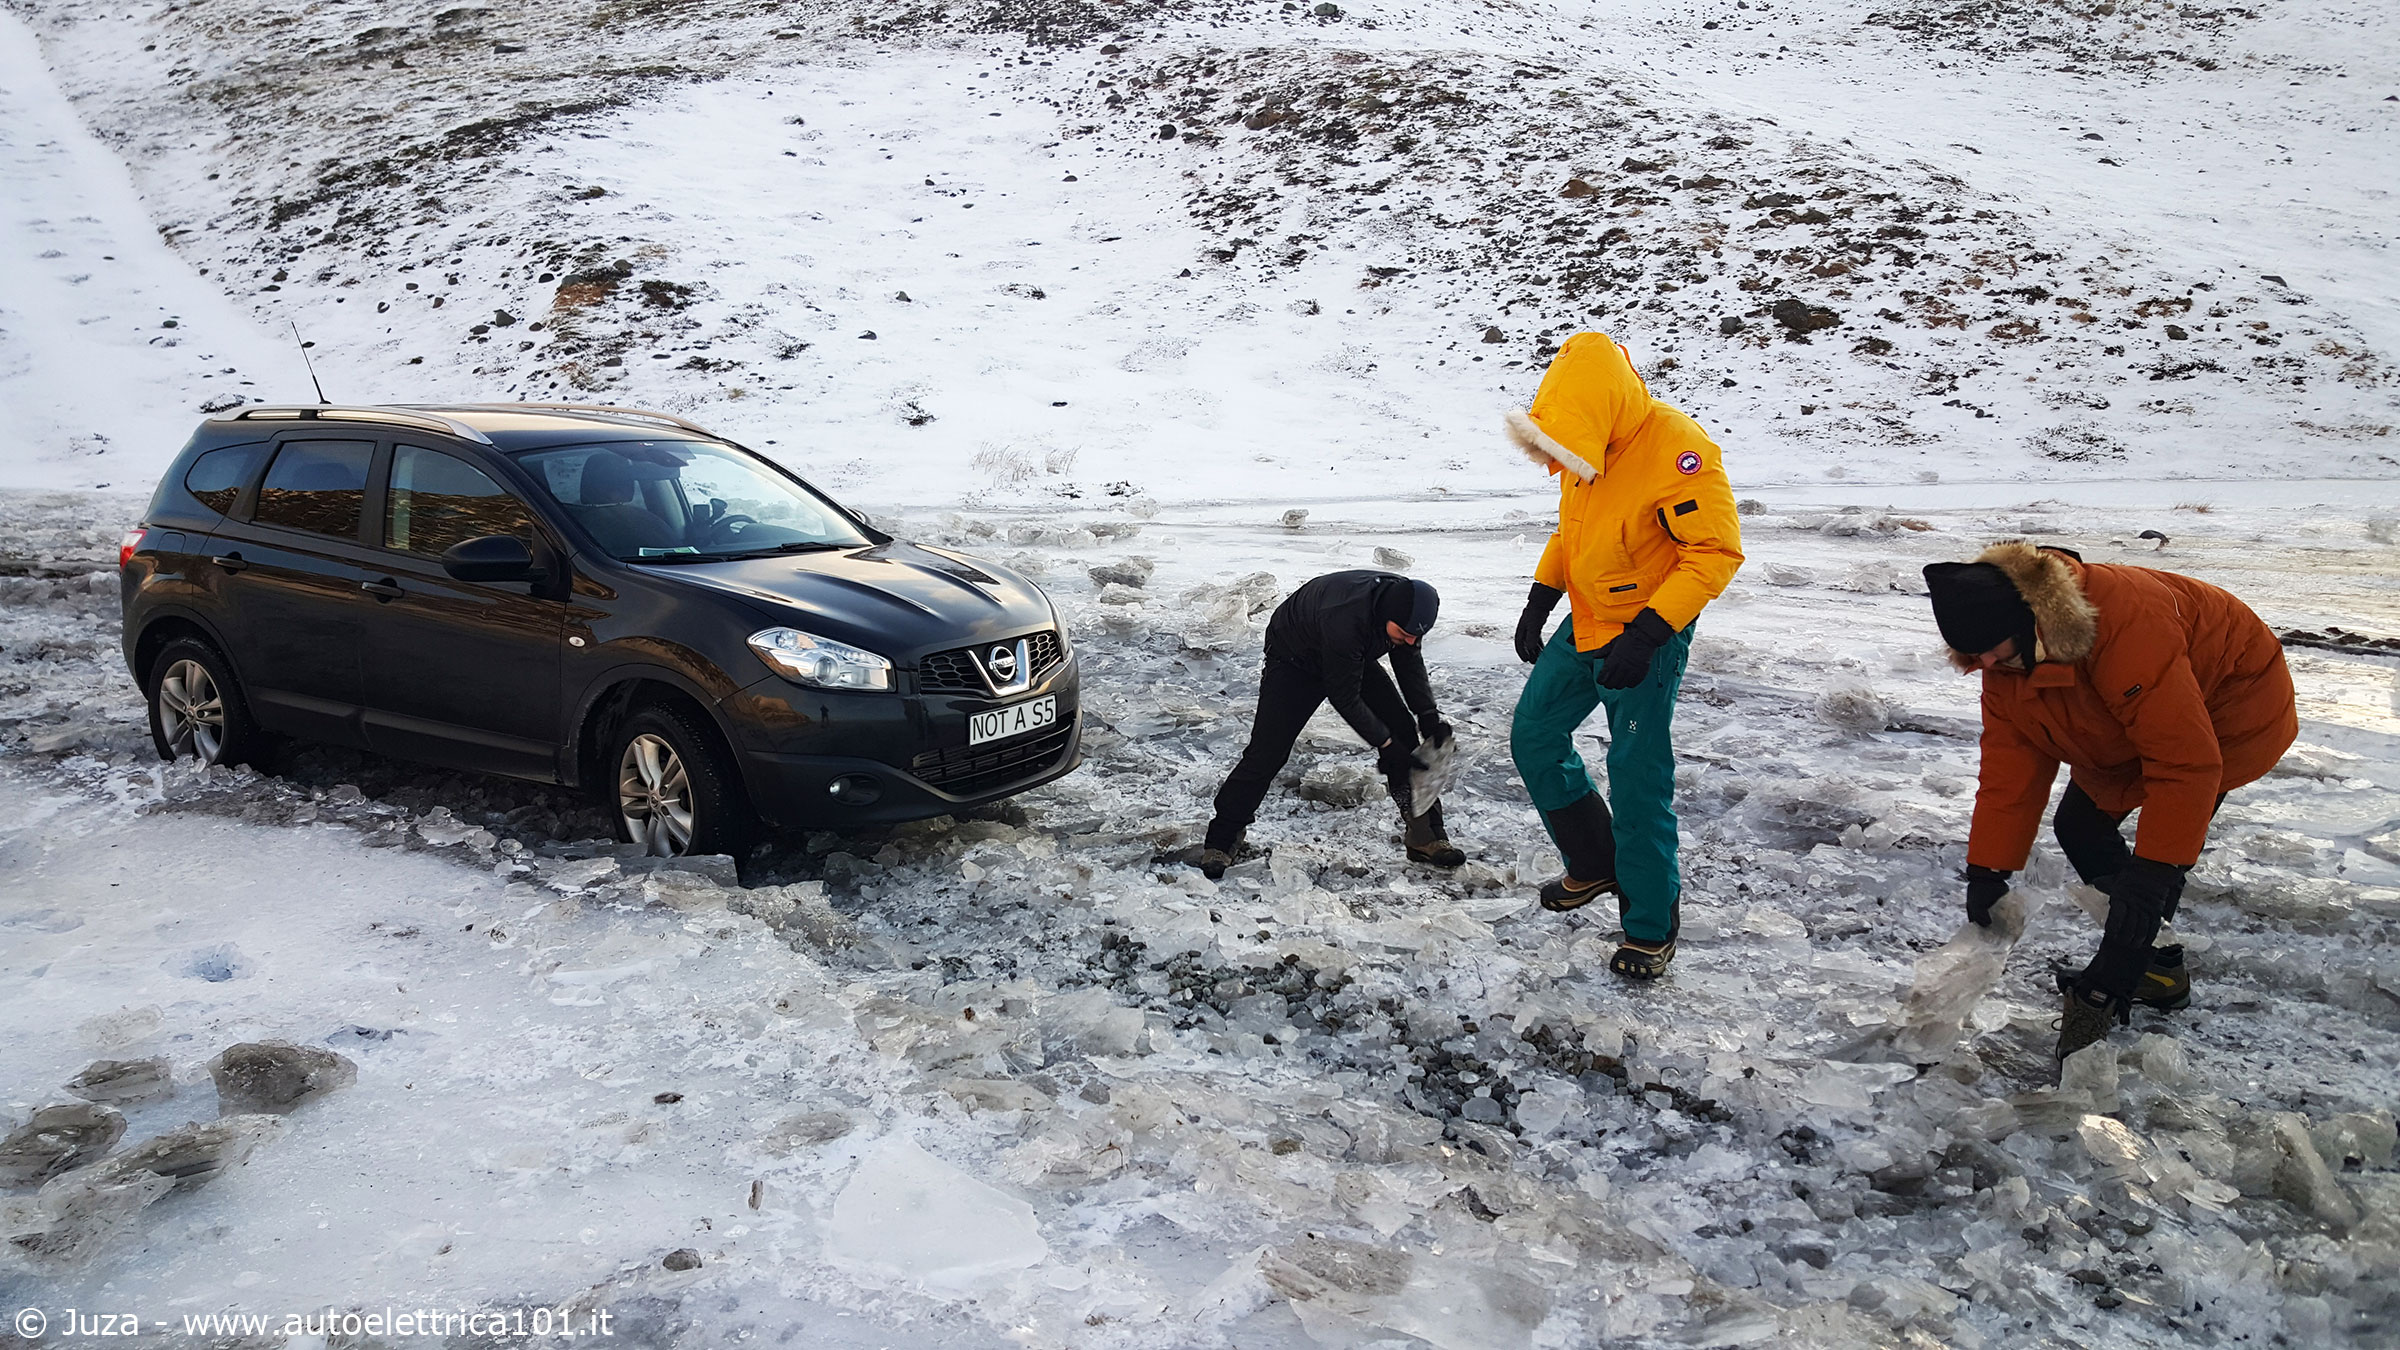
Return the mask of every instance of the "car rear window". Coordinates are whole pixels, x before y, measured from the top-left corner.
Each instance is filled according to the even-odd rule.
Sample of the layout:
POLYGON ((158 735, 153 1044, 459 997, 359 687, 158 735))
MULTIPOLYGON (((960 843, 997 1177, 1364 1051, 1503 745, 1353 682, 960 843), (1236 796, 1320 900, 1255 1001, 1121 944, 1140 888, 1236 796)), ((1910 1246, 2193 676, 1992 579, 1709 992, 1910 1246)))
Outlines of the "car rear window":
POLYGON ((391 549, 435 558, 464 540, 495 535, 511 536, 533 542, 533 528, 528 508, 476 467, 454 456, 407 445, 395 447, 387 504, 385 543, 391 549))
POLYGON ((221 447, 204 453, 191 462, 184 479, 186 490, 205 506, 221 514, 229 511, 266 448, 262 443, 221 447))
POLYGON ((361 522, 366 481, 374 447, 371 441, 310 440, 286 442, 267 471, 253 516, 255 521, 329 536, 355 538, 361 522))

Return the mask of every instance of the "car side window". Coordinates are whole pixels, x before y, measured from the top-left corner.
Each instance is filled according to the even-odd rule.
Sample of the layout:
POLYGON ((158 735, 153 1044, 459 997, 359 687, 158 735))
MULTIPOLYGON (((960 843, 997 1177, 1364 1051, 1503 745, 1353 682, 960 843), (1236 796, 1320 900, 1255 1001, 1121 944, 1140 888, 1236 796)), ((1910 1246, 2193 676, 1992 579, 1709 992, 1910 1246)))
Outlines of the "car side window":
POLYGON ((222 515, 230 511, 265 448, 261 443, 218 448, 196 457, 186 472, 184 483, 186 490, 203 505, 222 515))
POLYGON ((534 529, 529 508, 479 469, 455 456, 404 444, 394 447, 383 541, 389 549, 436 558, 465 539, 506 534, 533 543, 534 529))
POLYGON ((252 520, 323 535, 355 539, 361 523, 366 485, 374 448, 372 441, 324 440, 297 440, 284 443, 262 482, 252 520))

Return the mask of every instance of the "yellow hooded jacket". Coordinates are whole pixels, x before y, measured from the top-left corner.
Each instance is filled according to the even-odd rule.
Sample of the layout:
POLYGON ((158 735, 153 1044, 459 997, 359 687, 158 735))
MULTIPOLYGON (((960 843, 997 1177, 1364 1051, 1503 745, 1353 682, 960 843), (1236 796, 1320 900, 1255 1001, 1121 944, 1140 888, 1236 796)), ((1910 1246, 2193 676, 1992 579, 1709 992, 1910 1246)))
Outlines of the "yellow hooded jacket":
POLYGON ((1612 640, 1645 607, 1653 609, 1677 632, 1689 627, 1707 603, 1722 593, 1743 561, 1736 508, 1718 448, 1689 416, 1651 395, 1624 349, 1603 333, 1584 332, 1567 339, 1542 380, 1529 414, 1508 414, 1510 436, 1528 457, 1561 477, 1560 518, 1536 568, 1535 580, 1569 593, 1577 650, 1592 651, 1612 640))

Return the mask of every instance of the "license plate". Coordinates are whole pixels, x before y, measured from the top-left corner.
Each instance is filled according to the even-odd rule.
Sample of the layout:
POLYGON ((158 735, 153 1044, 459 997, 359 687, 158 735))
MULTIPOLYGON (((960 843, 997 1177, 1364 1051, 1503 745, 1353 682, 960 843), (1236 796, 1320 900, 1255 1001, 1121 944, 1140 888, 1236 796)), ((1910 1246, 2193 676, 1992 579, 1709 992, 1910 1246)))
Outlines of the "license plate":
POLYGON ((984 713, 971 715, 968 727, 968 744, 972 746, 1044 729, 1054 724, 1056 716, 1056 695, 1047 695, 1036 699, 984 713))

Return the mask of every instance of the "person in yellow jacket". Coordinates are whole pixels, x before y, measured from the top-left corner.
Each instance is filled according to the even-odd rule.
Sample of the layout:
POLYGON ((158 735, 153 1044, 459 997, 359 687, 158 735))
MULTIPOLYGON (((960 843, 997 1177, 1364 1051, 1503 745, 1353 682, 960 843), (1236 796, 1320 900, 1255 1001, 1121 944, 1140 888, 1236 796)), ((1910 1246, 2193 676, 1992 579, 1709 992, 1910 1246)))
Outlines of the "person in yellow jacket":
POLYGON ((1517 652, 1534 666, 1516 707, 1511 740, 1514 763, 1565 862, 1565 874, 1541 887, 1543 907, 1564 912, 1609 892, 1617 893, 1624 936, 1610 968, 1631 978, 1656 979, 1674 957, 1680 897, 1671 720, 1697 616, 1724 589, 1743 561, 1736 508, 1718 448, 1689 416, 1651 395, 1624 348, 1604 334, 1585 332, 1563 343, 1526 414, 1509 413, 1507 429, 1520 450, 1560 479, 1560 523, 1544 548, 1516 635, 1517 652), (1570 738, 1596 705, 1607 707, 1609 802, 1598 794, 1570 738), (1542 628, 1562 593, 1570 600, 1570 618, 1545 645, 1542 628))

